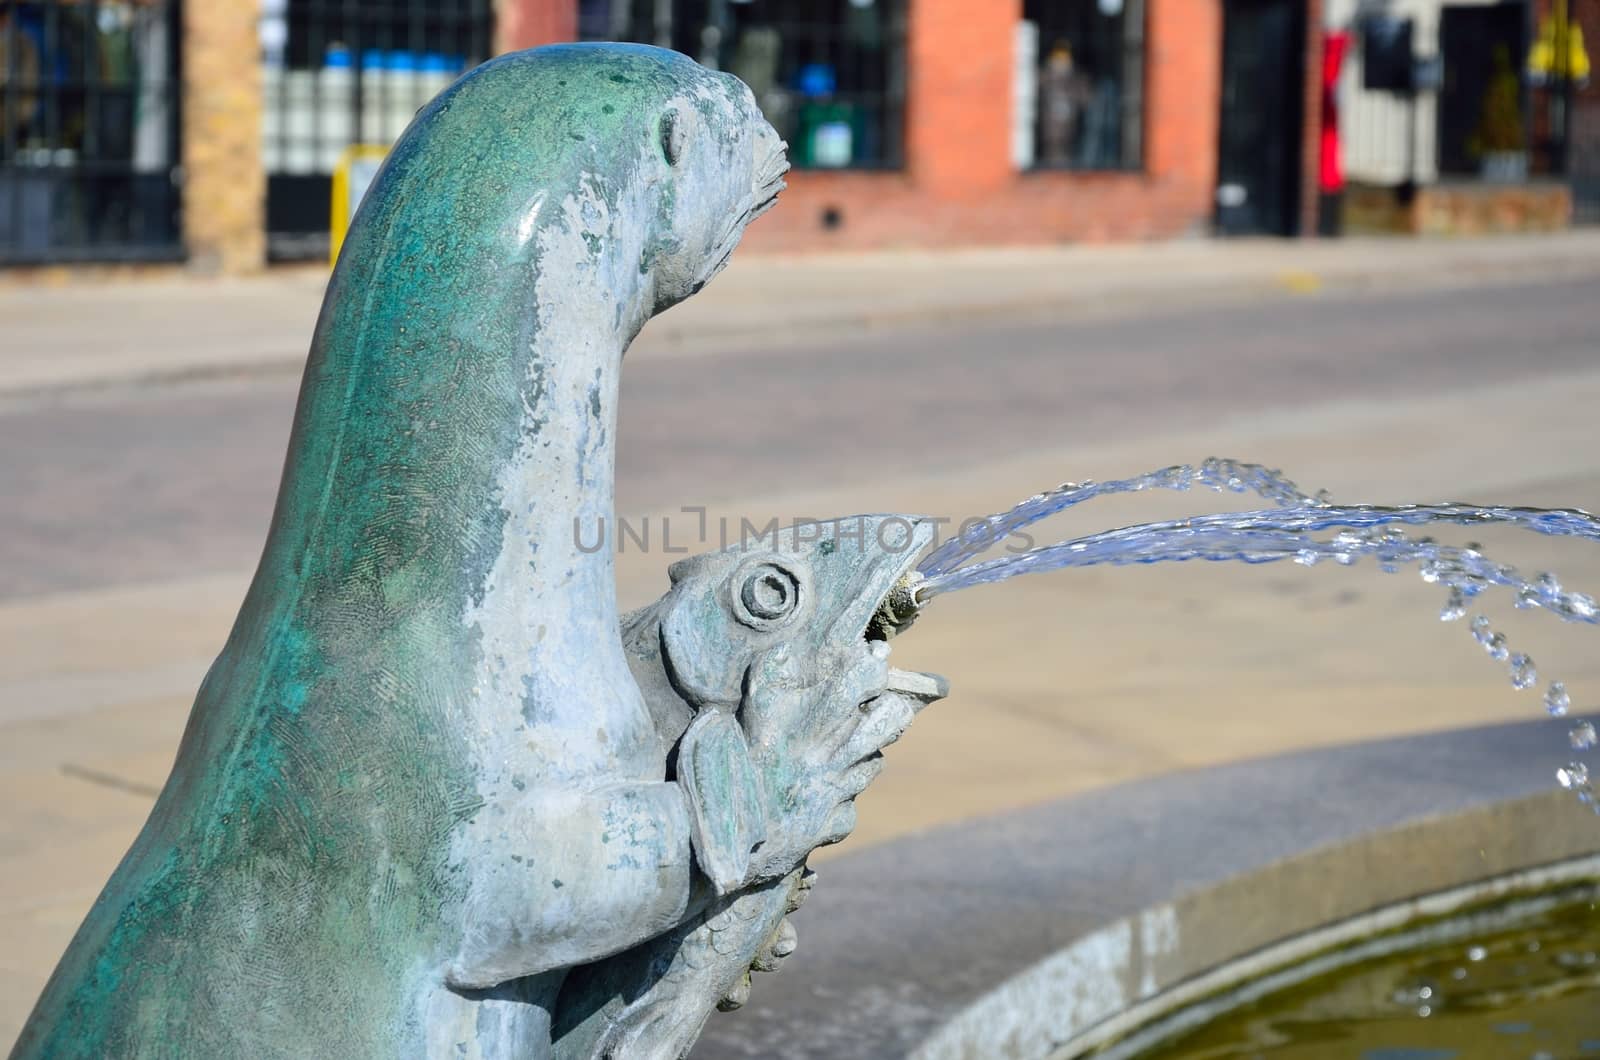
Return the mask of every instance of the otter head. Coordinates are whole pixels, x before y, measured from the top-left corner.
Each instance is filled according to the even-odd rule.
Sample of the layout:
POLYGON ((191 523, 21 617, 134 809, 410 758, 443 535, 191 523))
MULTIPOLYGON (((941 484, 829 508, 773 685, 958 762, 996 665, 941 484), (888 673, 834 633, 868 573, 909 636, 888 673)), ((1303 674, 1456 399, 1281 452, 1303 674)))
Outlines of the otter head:
POLYGON ((789 170, 784 143, 760 112, 749 88, 732 75, 711 71, 678 54, 650 48, 661 59, 663 79, 673 88, 653 111, 642 114, 647 151, 643 166, 654 209, 650 237, 643 248, 639 269, 651 277, 654 311, 661 311, 699 291, 724 268, 750 221, 770 209, 785 186, 783 176, 789 170))
POLYGON ((710 70, 677 52, 635 44, 583 43, 547 46, 500 56, 469 72, 427 106, 397 144, 367 199, 384 205, 365 205, 351 236, 359 245, 364 229, 385 246, 413 242, 434 262, 454 252, 470 254, 482 274, 461 282, 469 290, 516 281, 524 264, 561 271, 567 281, 603 293, 622 309, 616 324, 625 332, 699 290, 725 265, 748 223, 773 205, 788 168, 784 143, 762 115, 749 88, 731 75, 710 70))

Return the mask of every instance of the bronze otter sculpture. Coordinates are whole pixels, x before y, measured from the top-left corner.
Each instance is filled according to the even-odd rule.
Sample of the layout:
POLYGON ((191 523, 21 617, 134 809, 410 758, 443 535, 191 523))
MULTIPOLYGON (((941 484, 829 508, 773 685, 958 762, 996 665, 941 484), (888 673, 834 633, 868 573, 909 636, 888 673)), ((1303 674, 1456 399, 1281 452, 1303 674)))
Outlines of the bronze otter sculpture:
POLYGON ((682 1055, 717 1001, 738 1002, 750 966, 769 967, 789 946, 782 917, 800 898, 805 856, 850 831, 854 797, 877 774, 877 753, 943 685, 892 671, 868 624, 932 533, 914 520, 872 516, 858 535, 759 541, 678 565, 667 597, 625 622, 618 616, 610 551, 582 548, 576 529, 611 517, 617 392, 623 352, 647 319, 707 284, 782 186, 783 146, 742 84, 673 53, 630 45, 537 48, 485 63, 429 103, 394 148, 346 239, 316 326, 269 538, 237 623, 200 689, 170 777, 143 829, 73 939, 23 1031, 12 1057, 485 1057, 682 1055))

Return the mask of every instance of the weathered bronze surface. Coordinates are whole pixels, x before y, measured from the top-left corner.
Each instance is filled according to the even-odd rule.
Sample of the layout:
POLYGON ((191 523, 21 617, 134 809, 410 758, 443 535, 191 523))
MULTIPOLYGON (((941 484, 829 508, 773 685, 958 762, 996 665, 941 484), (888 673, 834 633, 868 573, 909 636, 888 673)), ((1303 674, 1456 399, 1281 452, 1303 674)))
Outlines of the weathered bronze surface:
POLYGON ((943 684, 888 670, 886 643, 865 636, 869 621, 932 534, 913 520, 873 516, 860 534, 786 532, 675 566, 669 594, 624 624, 617 613, 610 549, 584 548, 578 529, 611 524, 617 389, 623 351, 650 316, 701 289, 782 186, 783 147, 741 83, 656 48, 559 46, 499 58, 466 76, 428 105, 395 147, 351 228, 316 327, 270 536, 234 630, 199 691, 172 774, 146 825, 80 928, 25 1028, 13 1056, 676 1056, 689 1047, 712 1006, 742 1001, 751 967, 769 968, 794 946, 783 915, 803 897, 805 856, 851 830, 854 798, 878 772, 878 753, 943 684))

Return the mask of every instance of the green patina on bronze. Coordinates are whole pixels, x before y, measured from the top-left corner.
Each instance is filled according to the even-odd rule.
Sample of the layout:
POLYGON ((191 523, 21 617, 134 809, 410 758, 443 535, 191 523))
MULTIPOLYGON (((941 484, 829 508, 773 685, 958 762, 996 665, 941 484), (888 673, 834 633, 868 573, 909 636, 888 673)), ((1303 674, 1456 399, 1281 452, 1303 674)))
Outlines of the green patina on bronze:
POLYGON ((592 189, 614 208, 678 75, 653 49, 568 47, 509 56, 479 68, 429 106, 396 148, 359 213, 331 282, 314 337, 269 540, 239 620, 199 692, 174 770, 144 829, 97 901, 43 994, 13 1056, 294 1055, 414 1055, 421 1037, 415 985, 444 959, 466 884, 448 854, 451 831, 480 807, 468 750, 460 734, 477 645, 461 615, 498 553, 504 515, 493 502, 496 475, 540 419, 541 375, 530 354, 538 339, 534 296, 541 230, 564 221, 554 205, 598 172, 606 177, 592 189))

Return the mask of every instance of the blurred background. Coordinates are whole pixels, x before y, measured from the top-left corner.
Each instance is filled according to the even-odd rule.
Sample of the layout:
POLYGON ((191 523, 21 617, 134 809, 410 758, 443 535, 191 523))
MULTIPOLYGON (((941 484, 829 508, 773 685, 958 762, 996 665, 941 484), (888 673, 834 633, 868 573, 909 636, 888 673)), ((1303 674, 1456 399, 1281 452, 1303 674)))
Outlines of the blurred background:
MULTIPOLYGON (((741 76, 790 145, 792 185, 715 285, 650 324, 629 356, 619 454, 619 511, 652 537, 618 557, 622 601, 637 606, 662 592, 671 547, 717 547, 717 526, 890 510, 932 513, 958 524, 1066 479, 1118 477, 1217 454, 1265 463, 1352 503, 1459 499, 1600 508, 1600 86, 1589 74, 1600 0, 34 0, 0 0, 0 807, 0 1043, 6 1043, 163 782, 196 686, 230 626, 266 531, 303 358, 333 250, 375 166, 421 104, 470 67, 503 51, 575 39, 654 42, 741 76)), ((1538 715, 1538 694, 1513 692, 1459 625, 1440 626, 1436 591, 1371 569, 1183 567, 1053 574, 943 598, 896 648, 899 665, 943 671, 956 689, 897 746, 845 852, 895 835, 1159 773, 1299 748, 1538 715)), ((1507 613, 1503 629, 1574 690, 1574 713, 1593 706, 1600 659, 1554 622, 1507 613)), ((1490 555, 1595 591, 1600 557, 1557 541, 1484 538, 1490 555)), ((1227 499, 1189 494, 1096 503, 1039 538, 1229 506, 1227 499)))
MULTIPOLYGON (((743 78, 787 141, 799 174, 784 209, 750 237, 760 250, 1166 238, 1208 232, 1249 235, 1547 230, 1600 220, 1600 87, 1592 82, 1586 41, 1596 39, 1596 0, 987 0, 456 0, 272 0, 181 4, 174 0, 10 0, 1 7, 0 264, 184 260, 223 273, 327 257, 333 185, 352 160, 370 160, 401 133, 418 107, 465 70, 498 52, 569 39, 641 41, 675 49, 743 78)), ((365 184, 360 164, 345 198, 365 184)))

